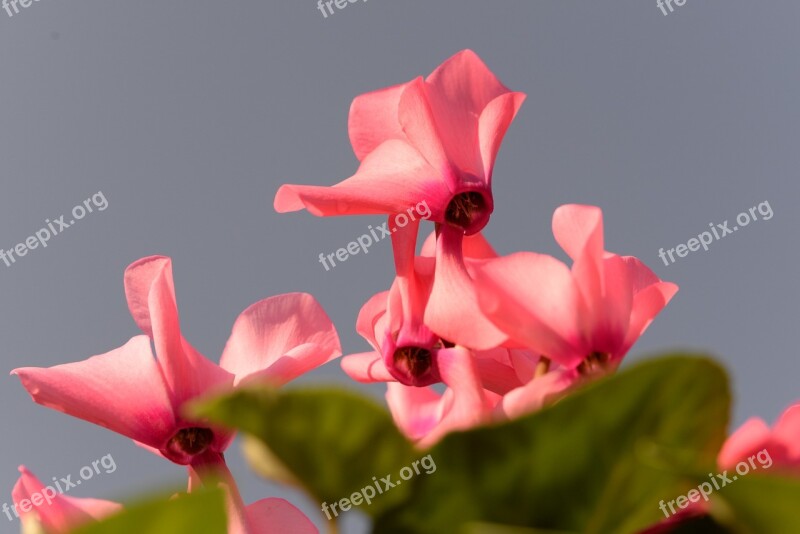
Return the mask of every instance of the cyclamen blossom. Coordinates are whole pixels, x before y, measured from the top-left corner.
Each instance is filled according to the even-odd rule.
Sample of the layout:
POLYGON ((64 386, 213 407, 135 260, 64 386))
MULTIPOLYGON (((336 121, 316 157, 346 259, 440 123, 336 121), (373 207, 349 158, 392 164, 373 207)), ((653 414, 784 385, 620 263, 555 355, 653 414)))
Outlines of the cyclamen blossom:
POLYGON ((476 233, 486 225, 494 205, 491 189, 493 167, 502 139, 525 98, 524 94, 507 89, 472 50, 463 50, 447 60, 429 76, 362 95, 353 100, 349 118, 349 132, 354 151, 361 164, 355 175, 331 187, 291 185, 283 185, 276 194, 274 206, 278 212, 296 211, 304 208, 318 216, 404 213, 424 200, 431 209, 430 220, 454 226, 468 234, 476 233))
POLYGON ((42 532, 46 534, 66 534, 78 527, 104 518, 122 510, 122 505, 111 501, 83 498, 74 498, 58 493, 51 487, 47 487, 32 473, 24 466, 19 467, 20 476, 13 489, 12 496, 16 510, 18 511, 24 532, 42 532))
POLYGON ((662 281, 637 258, 619 256, 604 250, 602 212, 595 206, 565 205, 558 208, 553 216, 553 230, 557 241, 574 262, 571 269, 551 256, 527 252, 523 252, 485 262, 477 269, 478 295, 485 314, 516 343, 548 358, 567 369, 575 369, 582 373, 616 367, 633 344, 678 290, 675 284, 662 281))
POLYGON ((14 370, 35 402, 102 426, 131 438, 139 445, 178 464, 188 465, 208 454, 221 454, 231 442, 234 433, 185 417, 183 407, 190 401, 211 392, 232 387, 245 380, 258 380, 280 385, 339 356, 341 351, 336 331, 326 314, 311 295, 296 293, 277 296, 260 301, 243 312, 237 320, 218 366, 206 359, 189 344, 181 334, 173 284, 171 260, 165 257, 148 257, 133 263, 125 272, 126 295, 132 316, 145 335, 134 337, 123 347, 84 361, 45 369, 28 367, 14 370), (152 340, 156 354, 154 359, 150 345, 152 340))
POLYGON ((718 463, 721 469, 732 469, 741 461, 747 462, 749 458, 766 450, 770 461, 770 466, 765 466, 796 476, 800 476, 800 403, 791 406, 782 413, 772 428, 767 425, 765 421, 759 418, 750 418, 729 437, 723 446, 718 456, 718 463))

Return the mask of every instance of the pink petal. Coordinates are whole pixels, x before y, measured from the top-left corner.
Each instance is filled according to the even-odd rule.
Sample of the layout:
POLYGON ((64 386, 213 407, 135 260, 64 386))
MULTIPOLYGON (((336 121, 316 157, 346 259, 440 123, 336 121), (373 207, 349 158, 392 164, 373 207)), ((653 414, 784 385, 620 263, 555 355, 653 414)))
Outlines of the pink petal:
POLYGON ((232 384, 232 376, 205 358, 188 343, 181 334, 173 280, 171 259, 163 256, 151 256, 137 261, 130 265, 125 271, 125 289, 131 314, 144 333, 153 339, 157 358, 161 367, 175 406, 179 405, 204 393, 211 387, 219 387, 232 384))
POLYGON ((408 83, 393 86, 364 94, 355 98, 351 104, 348 122, 348 130, 352 146, 357 157, 360 161, 385 141, 391 139, 404 139, 405 137, 398 119, 398 110, 401 96, 408 83))
POLYGON ((260 500, 246 507, 246 513, 249 529, 252 534, 318 534, 318 530, 314 525, 301 511, 284 499, 276 498, 269 498, 260 500))
POLYGON ((737 463, 745 459, 753 452, 762 448, 767 445, 770 437, 770 429, 764 421, 758 418, 750 418, 726 440, 718 456, 717 463, 721 469, 726 469, 734 467, 737 463))
POLYGON ((236 375, 236 384, 249 376, 257 374, 262 378, 273 378, 282 383, 325 363, 341 355, 341 348, 336 330, 329 317, 313 296, 305 293, 290 293, 265 299, 254 304, 244 311, 236 321, 220 362, 221 367, 236 375))
POLYGON ((438 241, 439 247, 437 251, 435 277, 425 314, 425 322, 437 335, 453 343, 477 350, 499 347, 508 337, 488 320, 479 307, 475 284, 467 272, 462 254, 463 233, 457 228, 443 225, 438 241))
POLYGON ((480 151, 483 163, 483 171, 489 183, 491 181, 495 160, 504 136, 507 130, 525 99, 527 95, 517 92, 502 94, 491 101, 481 113, 479 121, 479 129, 480 151))
MULTIPOLYGON (((470 235, 465 235, 462 242, 462 252, 465 260, 477 260, 496 258, 498 255, 490 243, 481 232, 470 235)), ((431 232, 424 242, 420 252, 420 256, 433 258, 436 254, 436 232, 431 232)), ((469 262, 466 263, 469 271, 469 262)))
POLYGON ((561 262, 550 256, 525 252, 488 261, 476 270, 479 297, 482 311, 504 332, 514 341, 567 367, 573 367, 579 364, 587 355, 578 326, 578 312, 582 302, 569 269, 561 262))
POLYGON ((387 369, 380 352, 370 352, 350 355, 343 358, 341 365, 343 370, 354 380, 365 383, 378 382, 390 382, 395 380, 387 369))
POLYGON ((604 251, 602 210, 596 206, 573 205, 562 205, 555 210, 552 225, 554 235, 558 243, 567 253, 571 259, 576 260, 583 254, 587 254, 592 257, 602 258, 604 251))
POLYGON ((426 447, 434 443, 446 434, 454 431, 468 429, 488 421, 493 407, 492 400, 484 390, 471 352, 465 348, 456 347, 451 349, 443 349, 438 351, 438 365, 442 380, 452 392, 452 399, 444 409, 441 422, 419 442, 421 446, 426 447))
POLYGON ((418 387, 408 386, 395 382, 389 382, 387 390, 386 399, 394 420, 399 429, 412 441, 417 441, 425 436, 440 422, 442 409, 442 396, 430 387, 418 387))
POLYGON ((376 350, 380 350, 380 344, 383 339, 384 332, 377 332, 377 326, 380 320, 385 317, 388 305, 389 291, 383 291, 370 298, 362 307, 359 313, 356 324, 356 331, 370 343, 376 350))
POLYGON ((772 433, 772 437, 775 442, 784 446, 788 461, 793 463, 795 467, 800 467, 800 404, 795 404, 783 412, 773 428, 772 433))
POLYGON ((433 114, 428 98, 426 85, 422 78, 417 78, 406 86, 400 99, 398 114, 402 128, 409 141, 422 155, 430 165, 434 169, 443 177, 452 191, 458 187, 455 171, 452 167, 445 148, 442 144, 440 131, 433 114))
POLYGON ((84 361, 47 368, 17 368, 11 373, 20 377, 23 385, 36 403, 96 424, 156 448, 161 448, 172 435, 176 422, 172 407, 162 374, 152 355, 149 339, 145 336, 137 336, 120 348, 84 361))
MULTIPOLYGON (((122 505, 113 502, 93 499, 81 499, 68 497, 59 493, 50 486, 48 491, 42 482, 24 466, 19 466, 21 475, 14 487, 12 493, 13 500, 19 511, 24 525, 31 516, 37 519, 46 531, 53 534, 65 534, 77 527, 113 514, 122 510, 122 505), (28 512, 24 512, 20 504, 23 500, 30 501, 34 495, 39 495, 35 500, 44 499, 38 506, 34 505, 28 512)), ((30 508, 28 504, 24 508, 30 508)))
POLYGON ((534 379, 525 385, 514 390, 505 395, 497 409, 506 418, 513 419, 540 409, 549 401, 575 384, 579 377, 575 370, 561 370, 550 372, 534 379))
POLYGON ((480 152, 476 144, 479 138, 478 118, 489 103, 497 97, 509 91, 494 75, 476 54, 470 50, 465 50, 456 54, 441 65, 427 78, 428 98, 434 111, 441 138, 450 160, 464 173, 469 173, 486 181, 488 176, 484 174, 484 166, 480 159, 480 152))
POLYGON ((678 286, 669 282, 659 282, 648 287, 634 295, 632 305, 630 323, 622 351, 624 353, 629 349, 644 332, 653 320, 669 302, 678 290, 678 286))
POLYGON ((443 220, 446 207, 451 197, 451 192, 442 181, 437 170, 433 168, 415 148, 401 140, 387 140, 366 157, 355 175, 331 187, 316 186, 284 185, 277 192, 274 203, 277 212, 286 212, 307 209, 314 215, 327 216, 387 213, 403 213, 425 200, 431 210, 431 220, 443 220))

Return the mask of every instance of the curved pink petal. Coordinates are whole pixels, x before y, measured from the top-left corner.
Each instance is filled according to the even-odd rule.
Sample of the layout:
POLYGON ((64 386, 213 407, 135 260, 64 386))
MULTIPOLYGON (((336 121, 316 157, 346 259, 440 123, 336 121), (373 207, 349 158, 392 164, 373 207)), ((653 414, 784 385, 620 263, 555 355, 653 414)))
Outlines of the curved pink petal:
POLYGON ((132 316, 144 333, 153 339, 157 358, 176 407, 191 399, 206 392, 209 388, 232 384, 232 376, 205 358, 188 343, 181 334, 173 280, 171 259, 163 256, 151 256, 136 261, 126 269, 124 279, 126 296, 132 316))
POLYGON ((417 78, 406 86, 399 101, 398 116, 403 130, 410 143, 417 149, 430 165, 434 169, 442 176, 453 192, 457 187, 456 170, 452 168, 448 155, 442 143, 442 136, 433 114, 428 98, 428 92, 425 83, 422 78, 417 78))
MULTIPOLYGON (((587 335, 592 351, 614 355, 620 357, 619 351, 624 344, 630 323, 633 295, 633 290, 629 275, 629 268, 620 256, 609 254, 599 262, 599 279, 587 281, 581 278, 587 273, 579 268, 584 258, 575 261, 572 271, 577 283, 581 288, 591 288, 591 292, 598 289, 598 293, 589 296, 584 292, 584 301, 588 305, 581 320, 582 328, 587 335)), ((594 266, 589 269, 588 276, 595 277, 594 266)))
MULTIPOLYGON (((468 260, 478 260, 489 259, 498 257, 498 255, 492 246, 481 231, 471 235, 464 235, 462 243, 462 252, 469 271, 470 264, 468 260)), ((420 257, 435 257, 436 253, 436 232, 431 232, 423 243, 420 253, 420 257)))
POLYGON ((427 325, 439 336, 453 343, 477 350, 482 350, 497 347, 507 340, 507 336, 488 320, 481 310, 475 285, 467 271, 462 254, 463 231, 443 224, 438 241, 434 281, 424 318, 427 325))
POLYGON ((527 96, 519 92, 504 93, 492 100, 480 114, 478 129, 478 134, 480 145, 480 152, 483 164, 483 173, 489 183, 491 182, 495 160, 501 144, 506 132, 527 96))
POLYGON ((579 379, 578 373, 574 370, 566 370, 562 370, 550 372, 542 376, 535 378, 525 385, 514 390, 505 395, 496 410, 506 418, 513 419, 540 409, 549 401, 574 385, 579 379))
POLYGON ((481 309, 498 327, 517 343, 549 358, 566 367, 575 367, 587 356, 578 322, 581 300, 570 271, 563 263, 550 256, 526 252, 521 252, 486 262, 475 270, 481 309))
POLYGON ((306 209, 314 215, 327 216, 391 213, 403 213, 425 200, 431 210, 431 220, 444 220, 444 211, 452 195, 440 177, 440 173, 429 164, 419 152, 405 141, 393 139, 385 142, 370 153, 364 160, 355 175, 330 187, 321 186, 283 185, 277 192, 274 203, 275 210, 281 213, 306 209))
POLYGON ((369 352, 345 356, 342 360, 341 365, 342 369, 354 380, 365 383, 380 382, 390 382, 396 380, 393 376, 387 369, 382 356, 380 352, 369 352))
POLYGON ((440 422, 442 413, 442 396, 430 387, 418 387, 408 386, 395 382, 389 382, 387 386, 386 400, 396 425, 410 440, 417 441, 425 436, 440 422))
POLYGON ((72 498, 59 493, 52 487, 45 488, 44 484, 24 466, 20 466, 19 471, 21 475, 14 487, 12 493, 13 501, 19 511, 24 525, 32 518, 36 521, 50 534, 65 534, 77 527, 113 514, 122 510, 122 505, 109 501, 93 499, 72 498), (23 507, 21 501, 27 501, 23 507))
POLYGON ((149 337, 137 335, 122 347, 80 362, 61 365, 49 368, 18 368, 11 372, 20 378, 23 385, 36 403, 104 427, 155 448, 161 448, 172 435, 176 422, 172 406, 161 371, 152 355, 149 337))
POLYGON ((570 204, 561 206, 556 209, 553 216, 552 229, 557 242, 574 261, 584 254, 600 259, 603 257, 604 250, 602 210, 598 207, 592 206, 570 204))
POLYGON ((795 404, 783 412, 774 426, 772 432, 772 436, 774 441, 783 445, 788 461, 795 467, 800 467, 800 404, 795 404))
POLYGON ((660 313, 678 291, 678 285, 668 282, 660 282, 650 286, 634 295, 631 310, 630 323, 625 341, 620 353, 624 354, 632 346, 648 327, 656 316, 660 313))
POLYGON ((473 356, 469 350, 459 347, 439 350, 437 358, 440 374, 443 382, 448 385, 449 389, 452 393, 452 397, 443 408, 441 421, 420 441, 420 446, 427 447, 441 439, 444 435, 453 431, 468 429, 489 421, 495 402, 499 397, 489 395, 483 388, 473 356))
POLYGON ((750 418, 727 439, 718 455, 717 462, 720 468, 725 469, 735 466, 738 462, 744 459, 755 451, 763 448, 768 444, 770 437, 770 430, 766 423, 760 418, 750 418))
POLYGON ((336 330, 331 320, 313 296, 305 293, 289 293, 268 298, 251 305, 236 320, 220 361, 221 367, 236 375, 236 383, 257 372, 261 376, 269 376, 272 369, 283 380, 323 364, 341 355, 341 348, 336 330), (296 367, 298 371, 287 372, 288 360, 293 360, 292 367, 296 367))
POLYGON ((375 350, 380 350, 380 344, 383 339, 383 333, 377 332, 378 323, 387 313, 388 302, 390 291, 383 291, 371 297, 362 307, 359 312, 356 323, 356 331, 370 343, 375 350))
POLYGON ((252 534, 318 534, 318 531, 314 525, 301 511, 284 499, 276 498, 269 498, 260 500, 246 507, 246 516, 249 529, 252 534))
POLYGON ((360 95, 353 100, 350 109, 348 121, 348 132, 355 155, 360 161, 385 141, 391 139, 401 139, 405 137, 398 118, 398 111, 401 95, 409 83, 404 83, 360 95))
POLYGON ((487 181, 477 144, 479 137, 478 119, 486 106, 497 97, 509 91, 496 77, 472 50, 463 50, 442 63, 426 80, 428 88, 427 93, 437 123, 442 141, 450 160, 463 172, 468 173, 487 181))

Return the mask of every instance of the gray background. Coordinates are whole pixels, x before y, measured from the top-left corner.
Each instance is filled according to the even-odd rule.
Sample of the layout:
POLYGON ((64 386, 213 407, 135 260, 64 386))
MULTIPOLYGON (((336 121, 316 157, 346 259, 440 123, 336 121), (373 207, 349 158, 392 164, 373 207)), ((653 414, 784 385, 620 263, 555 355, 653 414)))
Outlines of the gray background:
MULTIPOLYGON (((316 257, 345 245, 381 218, 319 219, 304 213, 279 216, 272 209, 273 194, 283 182, 332 184, 356 169, 345 128, 349 102, 360 93, 425 74, 461 48, 474 48, 509 87, 530 95, 504 143, 495 172, 496 211, 486 232, 501 253, 529 249, 561 255, 549 231, 553 208, 567 202, 594 203, 605 210, 608 249, 644 259, 661 277, 678 283, 682 290, 633 350, 630 362, 656 350, 680 347, 712 351, 732 370, 736 393, 735 422, 757 413, 771 421, 800 394, 797 378, 798 224, 798 33, 800 6, 795 0, 691 0, 665 18, 652 0, 602 2, 518 1, 358 2, 324 20, 313 0, 225 3, 202 0, 159 2, 41 0, 12 18, 0 12, 0 247, 8 249, 100 189, 111 204, 8 268, 0 263, 0 352, 4 372, 23 365, 46 366, 74 361, 118 347, 138 332, 125 306, 121 273, 131 261, 154 252, 173 256, 183 332, 209 358, 217 360, 236 315, 252 302, 277 293, 301 290, 314 294, 334 319, 347 353, 367 349, 352 327, 361 303, 391 282, 391 247, 387 241, 325 273, 316 257), (766 199, 776 214, 666 268, 656 255, 660 247, 670 248, 766 199)), ((75 473, 90 460, 112 453, 119 470, 86 483, 69 494, 121 499, 163 484, 183 486, 184 472, 110 432, 33 404, 15 378, 7 377, 0 387, 0 487, 9 502, 18 464, 25 463, 43 479, 75 473)), ((248 502, 269 495, 287 495, 322 525, 318 511, 300 495, 267 485, 248 473, 236 448, 228 456, 248 502)), ((301 380, 308 383, 348 382, 335 362, 301 380)), ((366 525, 350 511, 344 532, 360 532, 366 525)), ((15 532, 19 525, 0 516, 0 532, 15 532)))

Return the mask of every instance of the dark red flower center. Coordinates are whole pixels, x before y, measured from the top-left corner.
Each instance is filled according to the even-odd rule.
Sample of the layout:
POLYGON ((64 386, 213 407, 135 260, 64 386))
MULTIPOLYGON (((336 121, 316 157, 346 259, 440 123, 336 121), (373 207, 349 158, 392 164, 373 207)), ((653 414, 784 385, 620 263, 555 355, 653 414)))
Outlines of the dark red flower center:
POLYGON ((419 378, 426 374, 431 368, 433 361, 432 353, 427 349, 419 347, 410 346, 397 348, 394 353, 394 359, 395 365, 407 372, 412 377, 419 378))
POLYGON ((213 441, 214 435, 210 429, 199 427, 183 428, 171 438, 168 444, 169 450, 181 455, 196 456, 206 451, 213 441))
POLYGON ((445 219, 448 224, 467 230, 486 217, 487 202, 481 193, 473 191, 458 193, 450 201, 445 211, 445 219))
POLYGON ((610 358, 609 353, 593 352, 587 356, 582 363, 578 365, 577 369, 580 374, 586 376, 595 374, 604 370, 610 358))

